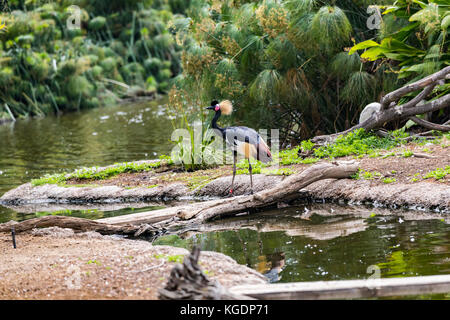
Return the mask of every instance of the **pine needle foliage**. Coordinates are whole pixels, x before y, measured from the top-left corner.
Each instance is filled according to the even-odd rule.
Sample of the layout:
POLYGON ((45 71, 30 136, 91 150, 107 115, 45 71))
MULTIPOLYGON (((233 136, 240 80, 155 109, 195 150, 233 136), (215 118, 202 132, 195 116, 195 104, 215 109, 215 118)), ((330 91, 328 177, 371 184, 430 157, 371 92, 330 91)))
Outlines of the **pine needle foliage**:
MULTIPOLYGON (((363 64, 358 54, 348 56, 348 49, 353 43, 352 38, 364 39, 367 16, 365 4, 347 0, 328 1, 306 0, 214 1, 194 0, 186 13, 192 22, 177 30, 177 34, 183 34, 183 77, 179 78, 171 93, 178 96, 192 92, 205 104, 214 99, 230 99, 237 108, 232 118, 233 123, 266 128, 280 128, 282 137, 285 142, 307 138, 315 134, 344 129, 357 121, 358 113, 365 105, 378 97, 383 88, 385 73, 372 71, 377 67, 363 64)), ((375 32, 368 32, 371 37, 375 32)))

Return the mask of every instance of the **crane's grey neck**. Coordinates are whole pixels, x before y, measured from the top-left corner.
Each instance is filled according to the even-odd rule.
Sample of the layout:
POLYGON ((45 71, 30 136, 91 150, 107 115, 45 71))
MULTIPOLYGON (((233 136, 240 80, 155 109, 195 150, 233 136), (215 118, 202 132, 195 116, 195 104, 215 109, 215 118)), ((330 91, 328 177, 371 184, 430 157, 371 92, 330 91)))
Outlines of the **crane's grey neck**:
POLYGON ((217 125, 217 121, 221 115, 221 113, 220 108, 215 114, 214 118, 212 120, 211 125, 213 129, 217 129, 218 130, 223 134, 224 132, 224 128, 222 128, 217 125))

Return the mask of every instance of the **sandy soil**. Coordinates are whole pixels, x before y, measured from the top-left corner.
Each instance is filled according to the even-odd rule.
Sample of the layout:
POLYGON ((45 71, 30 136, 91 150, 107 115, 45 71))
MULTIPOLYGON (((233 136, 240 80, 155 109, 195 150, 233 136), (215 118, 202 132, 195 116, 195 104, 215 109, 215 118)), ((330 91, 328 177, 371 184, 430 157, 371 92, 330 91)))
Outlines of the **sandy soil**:
MULTIPOLYGON (((117 237, 103 236, 94 232, 76 234, 70 229, 48 228, 34 231, 33 234, 20 234, 16 236, 17 248, 13 248, 10 234, 0 234, 0 299, 157 299, 158 289, 164 287, 172 269, 176 262, 171 260, 182 261, 182 257, 189 252, 185 249, 166 246, 153 246, 148 241, 122 239, 117 237)), ((200 257, 200 265, 210 278, 217 280, 226 287, 245 283, 249 284, 266 283, 265 277, 253 270, 238 264, 231 258, 219 253, 203 251, 200 257)))

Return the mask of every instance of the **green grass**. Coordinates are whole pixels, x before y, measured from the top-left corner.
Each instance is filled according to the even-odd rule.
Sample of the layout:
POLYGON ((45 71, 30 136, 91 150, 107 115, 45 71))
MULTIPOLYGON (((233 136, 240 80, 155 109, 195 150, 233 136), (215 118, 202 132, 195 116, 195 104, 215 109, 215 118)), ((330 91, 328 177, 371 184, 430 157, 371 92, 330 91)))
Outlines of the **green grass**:
POLYGON ((137 163, 133 162, 117 163, 111 166, 101 170, 97 167, 78 169, 71 173, 48 174, 38 179, 34 179, 30 182, 33 186, 37 186, 45 184, 55 184, 64 185, 65 182, 72 179, 83 180, 104 180, 122 173, 129 173, 149 171, 162 166, 164 164, 171 165, 173 161, 169 160, 168 161, 166 156, 162 156, 159 161, 148 163, 137 163))
POLYGON ((406 158, 413 156, 414 154, 412 151, 408 150, 407 150, 403 152, 402 155, 405 159, 406 158))
POLYGON ((382 182, 386 184, 392 183, 396 182, 396 179, 394 178, 386 178, 382 179, 382 182))
POLYGON ((438 168, 435 170, 431 171, 422 177, 425 179, 433 178, 437 180, 440 180, 444 178, 448 175, 450 175, 450 166, 446 166, 445 168, 438 168))
POLYGON ((358 129, 344 136, 339 136, 333 144, 319 147, 314 151, 314 155, 319 158, 332 158, 342 157, 350 155, 365 155, 374 153, 380 149, 384 149, 388 150, 392 148, 400 145, 405 142, 399 139, 401 135, 392 133, 393 138, 388 137, 384 138, 379 137, 367 132, 363 129, 358 129))
POLYGON ((355 174, 350 177, 356 180, 364 179, 365 180, 372 180, 376 178, 380 178, 382 176, 380 172, 375 171, 371 172, 372 171, 366 171, 359 169, 355 174))

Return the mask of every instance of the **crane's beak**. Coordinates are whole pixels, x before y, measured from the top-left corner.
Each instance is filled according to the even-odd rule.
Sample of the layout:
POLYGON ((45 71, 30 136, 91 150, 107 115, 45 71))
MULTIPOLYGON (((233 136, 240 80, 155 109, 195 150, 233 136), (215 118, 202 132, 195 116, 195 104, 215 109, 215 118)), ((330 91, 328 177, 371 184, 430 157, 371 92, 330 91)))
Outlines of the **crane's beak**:
POLYGON ((211 110, 214 110, 215 107, 214 106, 210 106, 205 109, 211 110))

